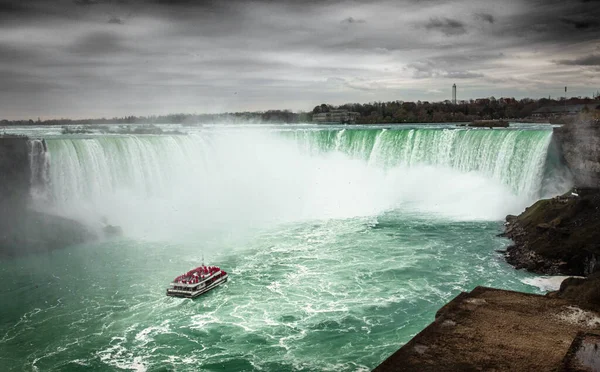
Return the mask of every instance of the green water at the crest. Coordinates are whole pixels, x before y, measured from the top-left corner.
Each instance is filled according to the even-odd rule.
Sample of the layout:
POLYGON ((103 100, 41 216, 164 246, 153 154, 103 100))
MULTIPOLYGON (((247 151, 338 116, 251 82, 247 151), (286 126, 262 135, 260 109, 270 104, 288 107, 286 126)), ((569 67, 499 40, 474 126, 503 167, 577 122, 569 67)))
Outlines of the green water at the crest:
MULTIPOLYGON (((128 200, 132 203, 112 214, 108 208, 102 214, 124 227, 125 237, 66 248, 45 254, 0 261, 0 370, 78 371, 82 370, 197 371, 346 371, 371 370, 434 319, 435 312, 457 294, 480 285, 532 292, 540 291, 521 282, 533 275, 512 269, 495 250, 505 248, 509 241, 495 236, 501 231, 504 209, 488 213, 478 200, 527 195, 526 201, 539 197, 544 181, 546 152, 551 133, 547 130, 482 132, 430 130, 327 130, 278 128, 274 133, 251 137, 257 150, 250 155, 240 143, 218 130, 181 137, 50 138, 52 199, 65 210, 82 203, 86 212, 128 200), (165 297, 165 287, 172 278, 200 263, 202 256, 230 273, 230 282, 195 300, 165 297), (419 196, 425 185, 412 186, 411 181, 429 179, 431 166, 435 174, 449 177, 429 180, 442 185, 439 195, 416 200, 398 197, 394 203, 383 203, 396 189, 404 195, 419 196), (451 191, 480 179, 499 188, 478 196, 451 191), (389 184, 383 199, 375 195, 360 195, 380 190, 355 175, 389 184), (443 192, 465 201, 444 207, 443 192), (459 218, 446 210, 467 204, 459 218), (193 165, 179 169, 180 162, 191 157, 193 165), (314 164, 322 164, 325 169, 311 173, 314 164), (398 177, 387 177, 388 172, 398 172, 398 177), (128 211, 135 206, 144 213, 128 211), (236 172, 246 178, 235 179, 236 172)), ((520 199, 512 200, 515 210, 524 207, 520 199)))

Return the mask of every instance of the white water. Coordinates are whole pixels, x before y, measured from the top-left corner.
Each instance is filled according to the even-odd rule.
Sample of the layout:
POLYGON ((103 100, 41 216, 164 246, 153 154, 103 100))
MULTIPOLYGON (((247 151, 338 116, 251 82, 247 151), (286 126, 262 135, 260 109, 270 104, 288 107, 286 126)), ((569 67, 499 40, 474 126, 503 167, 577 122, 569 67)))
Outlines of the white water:
MULTIPOLYGON (((377 215, 388 210, 398 209, 432 217, 456 220, 500 220, 508 213, 519 213, 539 195, 550 134, 529 143, 519 143, 531 147, 510 157, 496 159, 512 152, 517 134, 510 134, 497 147, 487 149, 478 142, 474 145, 456 137, 455 131, 435 131, 452 141, 440 141, 438 136, 426 144, 427 138, 414 129, 402 143, 397 137, 385 138, 387 131, 379 131, 370 147, 356 139, 344 145, 346 130, 336 131, 334 148, 323 147, 323 135, 310 130, 304 133, 302 139, 285 137, 279 133, 254 130, 229 131, 215 130, 186 136, 139 136, 50 139, 48 143, 51 159, 51 195, 54 210, 98 226, 104 217, 111 224, 122 226, 129 235, 146 238, 161 238, 185 235, 189 230, 255 227, 281 222, 377 215), (515 163, 526 168, 517 175, 512 174, 515 163), (312 150, 303 145, 308 140, 312 150), (396 157, 405 160, 392 162, 396 157)), ((365 138, 373 134, 363 129, 365 138)))

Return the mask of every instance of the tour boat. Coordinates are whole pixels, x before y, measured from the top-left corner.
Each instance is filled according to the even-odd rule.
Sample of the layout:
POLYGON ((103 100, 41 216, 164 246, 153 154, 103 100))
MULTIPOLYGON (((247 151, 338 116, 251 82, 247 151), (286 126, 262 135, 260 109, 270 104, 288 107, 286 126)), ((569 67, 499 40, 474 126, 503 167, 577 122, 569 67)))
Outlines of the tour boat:
POLYGON ((166 292, 167 296, 190 298, 195 298, 226 282, 228 278, 228 276, 226 272, 215 266, 207 266, 203 265, 175 278, 166 292))

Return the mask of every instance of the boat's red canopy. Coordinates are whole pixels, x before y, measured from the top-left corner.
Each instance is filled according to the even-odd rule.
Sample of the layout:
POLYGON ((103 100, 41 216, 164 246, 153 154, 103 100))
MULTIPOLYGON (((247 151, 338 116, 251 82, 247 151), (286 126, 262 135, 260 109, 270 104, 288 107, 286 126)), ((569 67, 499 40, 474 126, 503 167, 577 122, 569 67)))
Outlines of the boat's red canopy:
POLYGON ((191 270, 186 273, 175 278, 174 282, 187 284, 190 283, 195 283, 199 282, 199 280, 212 275, 221 271, 223 275, 227 273, 216 266, 209 266, 203 265, 191 270))

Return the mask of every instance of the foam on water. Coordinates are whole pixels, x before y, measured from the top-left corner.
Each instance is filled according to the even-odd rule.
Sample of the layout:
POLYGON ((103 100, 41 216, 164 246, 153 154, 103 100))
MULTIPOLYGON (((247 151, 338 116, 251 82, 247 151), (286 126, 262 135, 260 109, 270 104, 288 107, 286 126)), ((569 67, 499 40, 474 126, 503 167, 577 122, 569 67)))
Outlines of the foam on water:
POLYGON ((541 277, 525 278, 521 281, 524 283, 536 287, 543 291, 555 291, 559 290, 562 281, 573 276, 539 276, 541 277))
POLYGON ((414 129, 408 130, 302 130, 277 132, 239 129, 206 131, 185 136, 131 136, 49 139, 48 144, 52 160, 50 185, 52 203, 44 207, 100 227, 102 221, 121 226, 132 236, 147 239, 162 239, 186 236, 189 231, 221 229, 234 225, 240 228, 272 225, 274 223, 377 215, 385 211, 399 209, 457 220, 498 220, 510 213, 517 213, 540 196, 544 181, 546 154, 551 136, 550 131, 482 131, 414 129))
POLYGON ((522 281, 531 276, 511 268, 495 250, 505 248, 507 241, 497 237, 504 215, 518 212, 542 194, 545 184, 553 183, 544 167, 552 132, 543 130, 489 131, 358 129, 302 126, 291 128, 208 128, 183 136, 122 136, 56 137, 47 139, 50 163, 50 196, 45 207, 99 226, 103 217, 124 229, 125 237, 55 251, 48 254, 0 262, 0 304, 0 365, 13 369, 61 370, 71 368, 145 370, 196 370, 331 371, 372 369, 425 326, 443 304, 462 291, 481 285, 541 293, 522 281), (198 265, 203 257, 230 272, 229 282, 196 300, 168 298, 164 294, 166 284, 180 273, 198 265))

